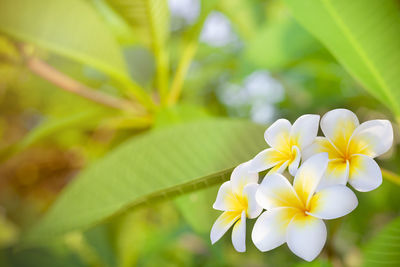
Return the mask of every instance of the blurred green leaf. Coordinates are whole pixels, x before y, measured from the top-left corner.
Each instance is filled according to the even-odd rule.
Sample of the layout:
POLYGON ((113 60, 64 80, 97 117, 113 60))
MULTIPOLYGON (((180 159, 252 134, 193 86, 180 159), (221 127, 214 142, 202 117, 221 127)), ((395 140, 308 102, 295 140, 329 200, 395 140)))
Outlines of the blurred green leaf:
POLYGON ((245 51, 246 60, 250 61, 255 67, 268 69, 273 71, 282 69, 286 67, 290 64, 315 52, 322 49, 315 38, 306 31, 292 18, 284 18, 278 20, 265 23, 258 33, 256 37, 250 40, 245 51))
POLYGON ((375 267, 384 266, 400 266, 400 218, 398 217, 386 226, 366 245, 363 252, 364 258, 363 266, 371 266, 375 267))
POLYGON ((203 121, 178 125, 149 133, 126 142, 117 149, 82 172, 80 176, 69 185, 43 219, 27 236, 26 242, 44 241, 73 230, 87 228, 113 215, 123 209, 172 197, 182 193, 188 192, 213 185, 228 179, 230 173, 236 165, 251 158, 261 149, 265 146, 262 136, 264 128, 249 122, 237 120, 215 119, 210 119, 203 121))
POLYGON ((95 126, 98 122, 98 121, 106 116, 108 110, 101 108, 84 110, 80 112, 76 112, 65 116, 61 118, 55 118, 47 120, 41 123, 31 131, 24 138, 17 146, 17 151, 24 149, 37 142, 51 135, 61 131, 69 128, 76 129, 83 127, 87 129, 95 126))
POLYGON ((180 104, 182 105, 177 105, 169 107, 165 107, 159 110, 155 117, 154 126, 157 129, 172 126, 170 125, 176 124, 199 120, 204 119, 210 116, 207 112, 207 110, 202 107, 191 105, 180 104))
POLYGON ((46 266, 69 267, 83 267, 88 266, 74 253, 68 251, 66 247, 56 244, 51 247, 45 248, 35 248, 31 249, 17 250, 14 248, 9 248, 0 250, 0 266, 5 267, 41 267, 46 266))
POLYGON ((243 39, 248 40, 252 38, 257 35, 258 26, 256 18, 256 13, 254 9, 254 4, 255 6, 256 1, 248 0, 223 0, 218 2, 218 9, 222 12, 233 22, 233 26, 243 39))
POLYGON ((211 208, 216 198, 219 187, 218 186, 215 186, 208 188, 187 194, 186 194, 175 199, 174 201, 178 207, 184 218, 195 231, 199 233, 207 233, 210 231, 211 227, 218 216, 219 212, 211 208))
POLYGON ((141 36, 140 40, 151 48, 155 56, 157 73, 157 86, 163 98, 167 92, 169 71, 168 52, 166 47, 169 35, 169 10, 166 0, 140 0, 136 1, 126 0, 106 0, 133 28, 136 34, 141 36))
POLYGON ((117 266, 116 261, 116 257, 113 250, 112 245, 110 234, 106 225, 100 225, 95 227, 84 233, 84 236, 87 243, 101 260, 104 265, 110 267, 117 266))
POLYGON ((375 1, 371 0, 355 0, 350 2, 345 0, 308 0, 304 1, 286 0, 294 15, 299 21, 303 25, 326 46, 344 67, 362 83, 369 92, 390 108, 396 115, 400 117, 400 105, 398 100, 400 96, 400 51, 400 21, 398 1, 392 0, 375 1))
POLYGON ((18 39, 35 44, 51 51, 73 59, 89 65, 102 71, 117 79, 126 80, 128 76, 125 65, 118 44, 100 18, 86 1, 78 0, 62 1, 64 0, 42 0, 38 1, 24 0, 5 0, 1 2, 0 17, 0 31, 4 32, 18 39))

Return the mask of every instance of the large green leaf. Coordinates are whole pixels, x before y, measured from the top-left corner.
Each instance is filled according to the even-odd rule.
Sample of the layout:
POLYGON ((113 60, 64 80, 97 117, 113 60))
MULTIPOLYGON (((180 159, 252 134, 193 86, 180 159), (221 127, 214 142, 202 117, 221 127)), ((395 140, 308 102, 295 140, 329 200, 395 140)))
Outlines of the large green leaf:
POLYGON ((176 125, 151 132, 140 137, 133 138, 82 172, 80 176, 70 184, 38 225, 27 236, 27 242, 45 240, 76 229, 85 229, 124 209, 146 203, 152 202, 213 185, 229 178, 230 171, 240 163, 250 159, 265 146, 263 138, 263 127, 242 120, 212 119, 176 125))
POLYGON ((388 106, 396 115, 400 116, 400 46, 400 27, 399 4, 396 0, 355 0, 351 1, 343 0, 307 0, 303 1, 293 0, 285 0, 300 23, 321 41, 347 70, 361 82, 370 93, 388 106))
POLYGON ((127 0, 106 0, 131 26, 132 26, 136 33, 141 36, 140 40, 151 48, 155 56, 157 68, 157 85, 162 97, 164 97, 167 92, 169 68, 168 57, 168 52, 166 48, 167 42, 169 35, 169 12, 168 5, 166 0, 139 0, 135 1, 127 0))
POLYGON ((39 0, 35 1, 27 0, 2 0, 0 11, 0 31, 21 40, 32 43, 54 52, 89 65, 102 71, 120 80, 126 80, 128 76, 124 62, 118 44, 98 15, 86 1, 80 0, 71 0, 67 1, 59 0, 39 0))
POLYGON ((370 241, 364 249, 364 253, 363 266, 379 267, 380 266, 400 266, 400 218, 397 218, 386 226, 381 232, 370 241))
POLYGON ((311 35, 292 18, 284 18, 277 20, 268 22, 263 25, 258 35, 249 42, 245 52, 246 60, 250 61, 255 66, 261 68, 266 68, 273 71, 282 69, 302 58, 306 57, 322 48, 316 39, 311 35))

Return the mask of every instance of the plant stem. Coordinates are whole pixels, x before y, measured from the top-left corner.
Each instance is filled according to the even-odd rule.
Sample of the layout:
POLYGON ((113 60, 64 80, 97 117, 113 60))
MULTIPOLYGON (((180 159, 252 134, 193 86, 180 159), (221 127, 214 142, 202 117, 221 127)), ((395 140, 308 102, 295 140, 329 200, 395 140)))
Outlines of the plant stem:
POLYGON ((190 64, 196 52, 198 46, 196 41, 192 41, 186 46, 184 50, 177 69, 174 79, 172 83, 171 90, 168 96, 168 105, 172 105, 176 103, 181 93, 184 79, 190 66, 190 64))
POLYGON ((123 110, 133 112, 141 115, 145 113, 142 107, 138 106, 131 102, 108 95, 94 89, 88 87, 60 72, 45 62, 37 58, 33 57, 28 57, 26 60, 26 65, 32 72, 57 86, 62 89, 71 93, 75 94, 92 101, 115 109, 123 110))
POLYGON ((387 180, 399 186, 400 186, 400 176, 388 170, 381 168, 382 173, 382 177, 387 180))
POLYGON ((153 110, 157 107, 153 101, 150 96, 146 93, 144 89, 135 82, 128 78, 124 76, 119 78, 118 81, 122 87, 126 88, 126 91, 129 98, 135 99, 141 104, 149 110, 153 110))

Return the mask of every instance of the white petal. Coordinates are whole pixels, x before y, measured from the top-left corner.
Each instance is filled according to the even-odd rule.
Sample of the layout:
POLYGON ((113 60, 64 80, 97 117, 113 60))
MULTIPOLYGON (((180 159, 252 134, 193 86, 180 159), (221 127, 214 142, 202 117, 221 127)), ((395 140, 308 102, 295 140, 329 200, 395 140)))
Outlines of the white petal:
POLYGON ((279 164, 274 167, 269 171, 267 175, 275 173, 279 173, 279 174, 283 173, 288 166, 289 164, 289 160, 287 160, 287 161, 279 163, 279 164))
POLYGON ((349 161, 343 162, 343 159, 332 159, 334 160, 329 160, 329 162, 326 171, 323 176, 318 187, 318 190, 325 188, 330 186, 339 184, 346 185, 348 180, 349 174, 349 161))
POLYGON ((312 156, 316 154, 324 152, 328 153, 329 160, 330 159, 334 159, 343 158, 343 156, 333 144, 327 138, 323 137, 316 137, 316 138, 313 143, 304 149, 302 151, 302 156, 301 154, 302 160, 303 162, 312 156))
POLYGON ((212 227, 210 235, 211 243, 213 244, 219 240, 228 230, 233 224, 234 222, 240 218, 241 214, 242 213, 236 212, 223 212, 217 219, 213 226, 212 227))
POLYGON ((226 211, 233 211, 237 210, 237 208, 241 206, 240 202, 239 201, 236 197, 232 190, 232 183, 229 181, 227 181, 223 183, 219 189, 216 200, 213 205, 213 208, 217 210, 226 211))
POLYGON ((296 214, 297 214, 298 210, 293 208, 276 208, 269 211, 265 211, 257 220, 254 226, 252 233, 252 238, 253 242, 258 249, 263 252, 271 250, 283 244, 286 240, 286 233, 287 227, 290 222, 296 214))
POLYGON ((355 129, 358 127, 359 123, 357 116, 349 110, 345 109, 336 109, 326 113, 321 120, 321 128, 325 136, 333 142, 338 149, 342 152, 346 150, 348 142, 355 129))
POLYGON ((289 136, 290 136, 291 124, 288 120, 284 119, 279 119, 273 123, 264 133, 264 137, 267 143, 272 147, 277 149, 288 146, 289 136))
POLYGON ((293 253, 303 259, 307 261, 311 261, 317 257, 320 253, 326 241, 327 234, 326 227, 323 221, 312 216, 296 215, 292 221, 289 224, 287 231, 287 242, 288 246, 293 253))
POLYGON ((258 183, 258 173, 248 171, 251 163, 249 162, 245 162, 245 163, 238 165, 233 171, 231 175, 231 181, 232 189, 236 194, 240 194, 241 195, 245 186, 250 183, 258 183))
POLYGON ((259 185, 254 183, 253 184, 249 184, 244 187, 243 194, 244 196, 247 200, 248 207, 247 208, 247 216, 250 218, 255 218, 259 216, 262 211, 262 207, 259 205, 258 204, 255 197, 257 189, 258 189, 259 185))
POLYGON ((291 133, 290 135, 293 140, 296 140, 298 145, 300 149, 302 149, 309 145, 313 142, 316 137, 318 132, 319 122, 320 116, 318 115, 311 114, 307 114, 298 118, 294 123, 291 129, 291 133))
POLYGON ((241 217, 236 223, 233 228, 232 233, 232 242, 235 249, 239 252, 245 252, 246 250, 246 214, 244 210, 241 215, 241 217))
POLYGON ((256 199, 258 204, 264 208, 268 210, 279 207, 291 207, 304 208, 304 207, 297 195, 292 186, 289 182, 284 176, 280 174, 275 173, 267 175, 259 186, 256 195, 256 199))
POLYGON ((293 176, 295 176, 296 173, 300 162, 301 156, 301 154, 299 148, 297 146, 293 146, 292 149, 292 153, 294 153, 295 157, 293 161, 290 163, 289 168, 289 173, 293 176))
POLYGON ((382 174, 380 169, 377 163, 371 158, 367 156, 363 155, 356 155, 351 157, 350 163, 350 167, 349 182, 356 191, 365 192, 373 190, 380 186, 382 182, 382 174))
POLYGON ((346 215, 351 212, 357 207, 358 203, 357 197, 354 192, 344 185, 336 185, 327 188, 316 193, 312 198, 310 204, 310 209, 309 214, 315 217, 322 219, 333 219, 341 217, 346 215))
POLYGON ((298 196, 301 200, 303 204, 307 205, 311 197, 314 193, 327 167, 328 163, 328 153, 320 153, 313 156, 304 162, 297 172, 293 182, 293 186, 298 196))
POLYGON ((249 171, 254 172, 260 172, 268 169, 286 161, 286 156, 282 153, 272 148, 270 148, 262 151, 253 158, 250 163, 249 170, 249 171))
POLYGON ((393 129, 391 123, 387 120, 373 120, 362 123, 360 126, 358 126, 354 132, 349 145, 349 152, 353 154, 363 154, 371 157, 375 157, 381 155, 389 150, 393 143, 393 129))

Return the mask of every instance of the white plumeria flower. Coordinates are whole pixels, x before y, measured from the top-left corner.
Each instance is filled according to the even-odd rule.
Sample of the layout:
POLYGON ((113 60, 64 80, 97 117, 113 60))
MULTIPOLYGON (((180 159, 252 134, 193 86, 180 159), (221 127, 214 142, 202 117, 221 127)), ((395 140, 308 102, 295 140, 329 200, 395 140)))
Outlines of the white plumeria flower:
POLYGON ((329 187, 317 192, 316 189, 328 164, 328 157, 327 153, 320 153, 305 161, 299 169, 294 179, 293 187, 283 175, 277 173, 268 175, 268 179, 264 179, 256 193, 256 199, 259 204, 267 210, 257 219, 252 232, 252 239, 257 248, 262 251, 269 251, 281 245, 286 242, 291 251, 298 256, 310 262, 317 257, 321 251, 325 243, 327 234, 326 227, 322 219, 333 219, 344 216, 354 210, 358 203, 356 196, 349 188, 343 185, 337 185, 329 187))
POLYGON ((316 153, 327 152, 330 160, 328 166, 327 171, 320 185, 321 188, 335 184, 345 184, 349 182, 353 188, 359 191, 364 192, 370 191, 379 187, 382 182, 382 174, 380 169, 374 158, 388 151, 392 145, 393 141, 393 131, 391 123, 387 120, 371 120, 360 124, 356 115, 351 111, 344 109, 336 109, 326 113, 321 120, 321 129, 326 137, 317 137, 314 143, 304 151, 303 157, 306 158, 316 153))
POLYGON ((259 172, 271 168, 270 173, 279 172, 283 172, 288 166, 290 174, 294 176, 298 168, 300 162, 302 150, 313 143, 317 135, 320 115, 307 114, 300 117, 295 121, 293 125, 286 119, 279 119, 274 123, 265 131, 264 135, 265 141, 272 147, 264 150, 255 156, 251 163, 250 169, 254 172, 259 172))
POLYGON ((262 210, 255 200, 255 194, 258 187, 258 173, 249 173, 248 168, 248 162, 236 167, 232 173, 230 181, 224 182, 219 189, 217 197, 213 207, 214 209, 224 211, 218 218, 212 227, 210 236, 212 244, 218 241, 227 231, 232 225, 236 222, 232 231, 232 242, 235 249, 239 252, 244 252, 246 249, 245 239, 246 241, 246 218, 254 218, 258 217, 262 210))

